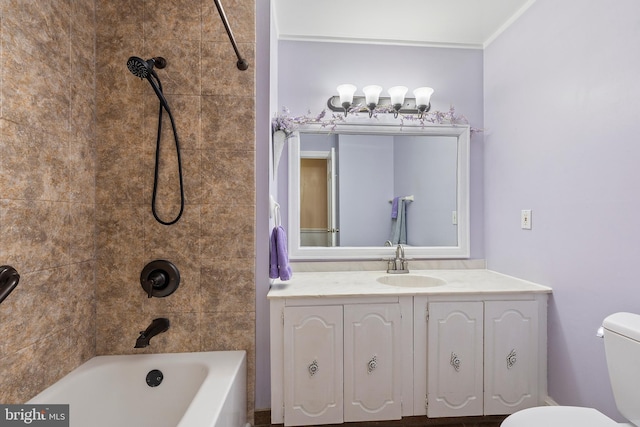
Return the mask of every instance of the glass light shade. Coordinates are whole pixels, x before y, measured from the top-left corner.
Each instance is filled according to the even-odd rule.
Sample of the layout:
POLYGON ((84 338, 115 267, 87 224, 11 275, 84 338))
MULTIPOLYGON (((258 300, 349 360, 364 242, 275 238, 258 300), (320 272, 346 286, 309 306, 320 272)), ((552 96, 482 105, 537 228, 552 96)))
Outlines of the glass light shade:
POLYGON ((390 96, 392 105, 403 104, 404 102, 404 98, 408 90, 408 88, 404 86, 395 86, 388 89, 388 92, 390 96))
POLYGON ((356 90, 356 86, 349 84, 343 84, 336 87, 339 94, 341 105, 346 103, 351 104, 353 101, 353 97, 356 90))
POLYGON ((427 87, 421 87, 414 90, 413 93, 415 97, 416 101, 416 105, 418 106, 422 105, 427 106, 430 104, 430 96, 434 93, 434 89, 427 87))
POLYGON ((365 95, 365 100, 367 107, 371 104, 376 105, 378 104, 380 94, 382 90, 381 86, 374 85, 364 86, 363 91, 365 95))

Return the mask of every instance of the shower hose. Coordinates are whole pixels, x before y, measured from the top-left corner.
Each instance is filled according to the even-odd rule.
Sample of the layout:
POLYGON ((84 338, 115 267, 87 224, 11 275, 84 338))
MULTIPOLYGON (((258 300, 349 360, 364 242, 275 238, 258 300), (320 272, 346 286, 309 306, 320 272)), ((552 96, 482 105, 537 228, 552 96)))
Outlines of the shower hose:
POLYGON ((157 136, 156 146, 154 178, 152 198, 152 212, 155 219, 160 223, 164 225, 171 225, 176 223, 181 217, 183 213, 185 201, 184 192, 182 170, 179 140, 175 123, 173 116, 166 101, 164 102, 162 95, 162 86, 159 79, 155 76, 157 81, 159 92, 158 97, 160 102, 159 106, 157 136), (159 169, 161 142, 163 107, 166 110, 169 116, 173 132, 176 150, 178 169, 180 192, 180 209, 177 215, 173 220, 167 221, 162 220, 158 215, 156 206, 157 192, 159 177, 159 169))

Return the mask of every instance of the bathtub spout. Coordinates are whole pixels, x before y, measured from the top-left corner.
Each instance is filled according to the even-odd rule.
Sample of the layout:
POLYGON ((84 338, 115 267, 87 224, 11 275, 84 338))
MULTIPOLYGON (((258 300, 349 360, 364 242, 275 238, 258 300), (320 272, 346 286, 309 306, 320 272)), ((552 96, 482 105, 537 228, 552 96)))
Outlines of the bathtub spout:
POLYGON ((135 348, 143 348, 148 346, 150 339, 159 334, 165 332, 169 329, 170 324, 169 319, 165 318, 156 318, 150 324, 145 331, 141 331, 139 336, 136 341, 135 348))

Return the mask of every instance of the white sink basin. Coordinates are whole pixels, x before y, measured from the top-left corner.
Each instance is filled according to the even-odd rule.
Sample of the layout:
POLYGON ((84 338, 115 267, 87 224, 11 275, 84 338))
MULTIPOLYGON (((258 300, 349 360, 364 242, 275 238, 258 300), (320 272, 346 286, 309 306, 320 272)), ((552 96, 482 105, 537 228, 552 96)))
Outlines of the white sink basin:
POLYGON ((402 287, 412 287, 417 288, 443 286, 447 283, 441 279, 428 276, 412 275, 408 275, 389 275, 378 277, 377 281, 382 284, 391 286, 402 287))

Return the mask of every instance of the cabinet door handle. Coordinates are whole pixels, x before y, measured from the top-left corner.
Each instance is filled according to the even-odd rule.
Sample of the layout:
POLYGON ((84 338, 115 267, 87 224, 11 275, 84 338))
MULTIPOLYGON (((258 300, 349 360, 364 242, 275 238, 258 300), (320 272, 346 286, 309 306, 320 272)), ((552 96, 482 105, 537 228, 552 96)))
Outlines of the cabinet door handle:
POLYGON ((367 366, 367 370, 368 374, 371 374, 377 367, 377 356, 375 355, 368 361, 367 366))
POLYGON ((318 372, 319 368, 317 361, 318 360, 313 360, 313 361, 308 367, 308 371, 311 377, 312 376, 313 376, 318 372))
POLYGON ((509 353, 506 358, 507 365, 507 369, 510 369, 516 364, 517 360, 517 355, 515 349, 512 349, 509 353))
POLYGON ((450 365, 454 368, 456 372, 459 372, 461 363, 461 360, 456 353, 452 352, 451 355, 450 361, 450 365))

